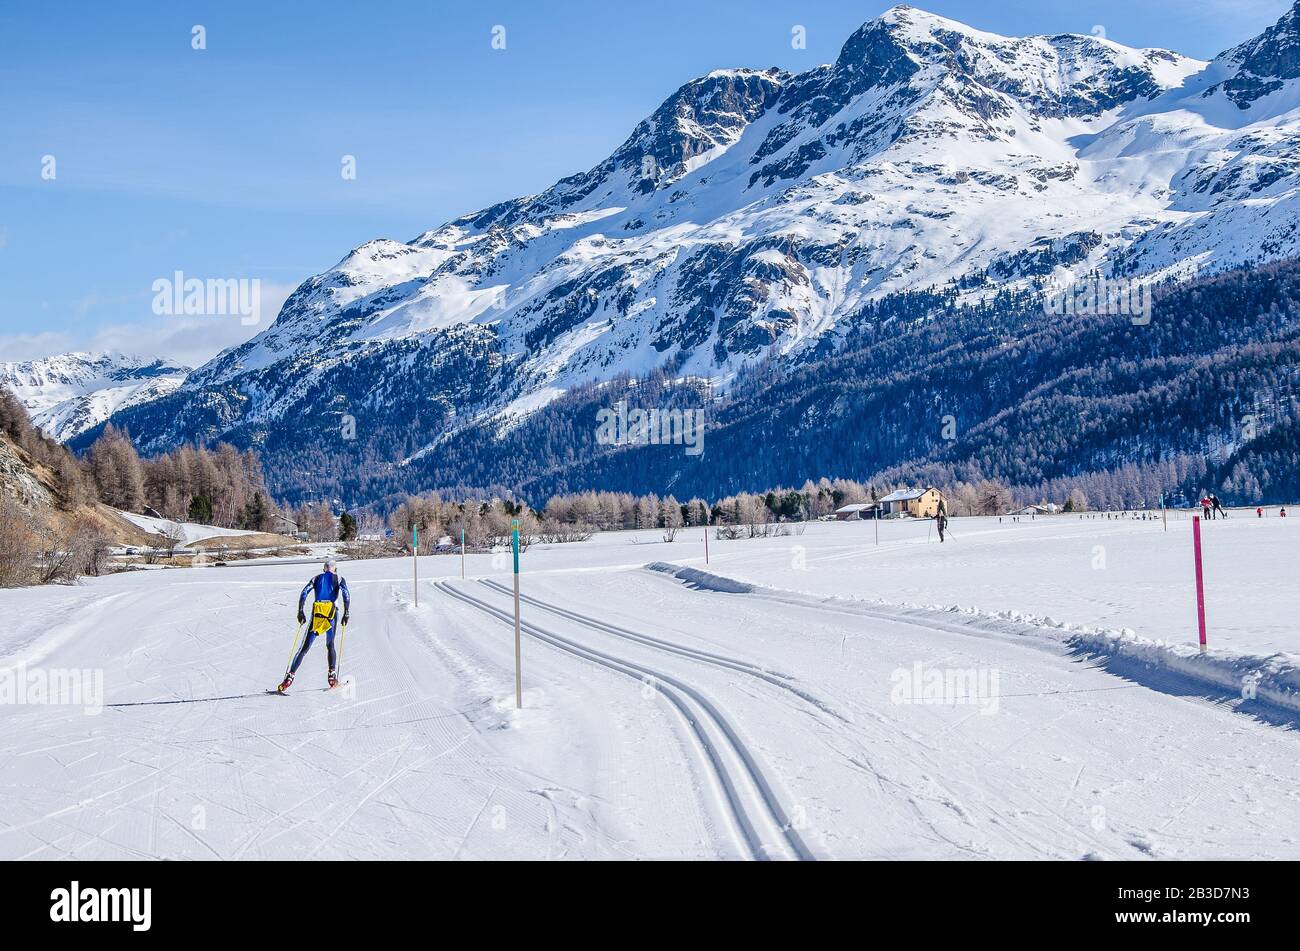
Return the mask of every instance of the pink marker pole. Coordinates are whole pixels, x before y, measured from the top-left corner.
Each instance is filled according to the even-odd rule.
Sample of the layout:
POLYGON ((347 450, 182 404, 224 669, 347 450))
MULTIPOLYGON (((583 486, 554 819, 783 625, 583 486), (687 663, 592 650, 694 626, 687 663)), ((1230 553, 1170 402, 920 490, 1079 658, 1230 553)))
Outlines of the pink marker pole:
POLYGON ((1204 653, 1207 649, 1207 641, 1202 560, 1201 531, 1201 516, 1193 516, 1193 531, 1197 604, 1200 650, 1204 653))

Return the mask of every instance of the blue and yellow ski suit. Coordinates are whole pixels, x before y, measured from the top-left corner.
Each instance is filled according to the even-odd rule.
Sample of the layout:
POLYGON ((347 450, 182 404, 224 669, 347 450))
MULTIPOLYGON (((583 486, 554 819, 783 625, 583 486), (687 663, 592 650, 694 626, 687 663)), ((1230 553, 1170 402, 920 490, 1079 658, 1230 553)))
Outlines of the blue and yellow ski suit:
POLYGON ((301 648, 293 660, 290 670, 291 674, 295 673, 317 636, 321 634, 326 634, 329 666, 330 671, 336 670, 337 660, 334 640, 339 620, 337 601, 342 596, 345 616, 350 610, 350 597, 346 581, 335 572, 324 571, 311 580, 300 593, 299 608, 300 614, 304 613, 309 595, 314 595, 306 635, 301 648))

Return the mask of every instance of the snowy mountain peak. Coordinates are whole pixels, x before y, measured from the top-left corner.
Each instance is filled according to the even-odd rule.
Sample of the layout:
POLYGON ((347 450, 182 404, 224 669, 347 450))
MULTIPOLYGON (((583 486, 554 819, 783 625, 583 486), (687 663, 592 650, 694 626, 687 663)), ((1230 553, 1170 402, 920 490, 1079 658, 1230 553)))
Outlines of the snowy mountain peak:
POLYGON ((1300 2, 1298 2, 1278 22, 1259 36, 1222 54, 1216 62, 1234 74, 1210 91, 1208 95, 1218 88, 1241 109, 1249 109, 1258 100, 1280 90, 1290 81, 1300 78, 1300 2))
MULTIPOLYGON (((260 437, 305 405, 332 405, 352 374, 368 375, 376 386, 356 385, 356 398, 386 413, 401 405, 416 419, 438 404, 425 428, 432 443, 448 418, 458 427, 510 424, 576 387, 663 368, 728 384, 747 364, 834 346, 870 305, 892 295, 936 287, 968 301, 1006 288, 1039 294, 1048 282, 1095 273, 1155 280, 1300 253, 1300 104, 1277 92, 1266 109, 1252 97, 1293 73, 1297 12, 1209 65, 1163 49, 1132 49, 1095 35, 1005 37, 901 5, 856 29, 834 62, 793 75, 780 70, 719 69, 679 86, 604 160, 533 195, 510 199, 437 226, 409 243, 373 240, 296 289, 271 328, 192 374, 181 395, 194 401, 191 427, 212 438, 241 425, 260 437)), ((156 445, 192 437, 179 413, 156 445)))
POLYGON ((129 355, 112 350, 100 353, 75 352, 29 361, 0 363, 0 385, 11 389, 31 415, 34 423, 54 438, 65 441, 104 421, 119 410, 147 402, 174 391, 185 379, 190 369, 152 358, 129 355))
POLYGON ((503 202, 419 236, 412 244, 422 247, 452 248, 467 238, 487 235, 486 248, 502 249, 514 241, 527 241, 537 235, 532 229, 558 223, 569 227, 580 219, 569 217, 613 206, 625 207, 648 195, 667 188, 733 146, 747 128, 777 101, 790 74, 774 68, 765 70, 739 69, 716 70, 681 86, 633 130, 632 134, 604 161, 588 171, 565 178, 539 195, 503 202))
POLYGON ((775 68, 767 70, 719 70, 683 85, 647 119, 640 123, 632 135, 610 158, 618 168, 631 170, 637 179, 636 190, 646 193, 676 181, 693 168, 693 162, 715 150, 727 148, 736 142, 749 124, 761 115, 777 98, 789 74, 775 68))
POLYGON ((945 35, 952 37, 960 36, 985 41, 994 41, 1006 39, 999 35, 978 30, 968 25, 907 4, 899 4, 887 10, 879 16, 865 23, 844 46, 840 58, 844 60, 844 52, 854 46, 854 41, 863 34, 883 30, 890 32, 899 42, 906 45, 921 46, 945 35))
MULTIPOLYGON (((887 86, 913 79, 949 80, 1014 99, 1039 115, 1070 115, 1093 116, 1140 97, 1149 98, 1176 84, 1204 64, 1164 49, 1134 50, 1101 37, 1071 34, 1011 38, 987 32, 908 6, 898 6, 860 28, 844 46, 835 65, 836 72, 859 74, 873 86, 887 86)), ((983 108, 997 108, 996 104, 985 102, 983 108)))

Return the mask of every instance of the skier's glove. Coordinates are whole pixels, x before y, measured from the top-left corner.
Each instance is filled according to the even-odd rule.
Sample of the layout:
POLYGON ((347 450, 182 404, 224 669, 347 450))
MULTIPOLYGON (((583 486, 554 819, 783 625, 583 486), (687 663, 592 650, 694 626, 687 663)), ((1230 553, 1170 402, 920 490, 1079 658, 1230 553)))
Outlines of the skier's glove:
POLYGON ((306 619, 305 615, 301 608, 300 608, 297 615, 297 621, 300 625, 305 623, 306 619))
POLYGON ((349 622, 349 617, 350 617, 349 613, 345 612, 342 618, 342 623, 345 627, 349 622))

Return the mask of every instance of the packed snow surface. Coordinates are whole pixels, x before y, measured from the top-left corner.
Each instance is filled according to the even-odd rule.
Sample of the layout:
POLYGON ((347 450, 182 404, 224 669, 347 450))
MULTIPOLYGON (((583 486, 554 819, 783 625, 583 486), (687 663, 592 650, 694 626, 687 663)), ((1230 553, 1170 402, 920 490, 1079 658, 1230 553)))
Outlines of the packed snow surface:
POLYGON ((1203 526, 1210 652, 1197 652, 1190 522, 1077 519, 955 519, 942 546, 923 521, 869 523, 818 523, 780 538, 711 542, 706 566, 700 529, 685 530, 670 544, 653 532, 606 534, 582 544, 534 546, 523 554, 523 710, 515 710, 509 556, 500 553, 459 556, 422 557, 417 607, 410 559, 342 563, 354 599, 341 661, 346 687, 324 693, 325 645, 313 647, 288 697, 269 695, 290 654, 297 594, 316 568, 285 564, 125 573, 64 587, 0 591, 0 696, 0 857, 9 859, 604 858, 1300 858, 1300 761, 1292 680, 1300 648, 1292 558, 1300 523, 1245 513, 1203 526), (30 677, 84 670, 103 675, 100 703, 37 704, 30 677), (929 691, 936 673, 942 686, 968 676, 972 692, 929 691))
POLYGON ((195 542, 217 537, 229 537, 255 535, 259 532, 225 528, 188 522, 179 522, 163 518, 158 518, 127 512, 118 512, 121 516, 145 531, 170 537, 180 536, 182 548, 195 542))

